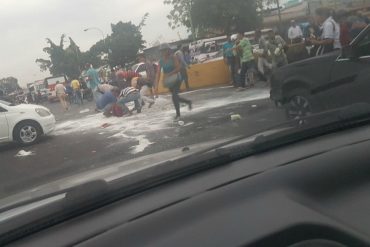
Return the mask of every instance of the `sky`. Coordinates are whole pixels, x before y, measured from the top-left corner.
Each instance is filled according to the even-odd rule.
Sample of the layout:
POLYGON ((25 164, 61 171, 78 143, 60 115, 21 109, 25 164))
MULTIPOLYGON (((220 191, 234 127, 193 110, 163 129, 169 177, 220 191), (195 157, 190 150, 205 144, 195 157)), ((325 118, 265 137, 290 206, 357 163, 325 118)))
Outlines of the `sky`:
POLYGON ((147 46, 159 39, 163 43, 187 37, 186 28, 180 28, 173 31, 168 25, 167 16, 172 7, 163 4, 163 0, 0 0, 0 29, 2 33, 0 37, 0 78, 12 76, 17 78, 22 87, 27 83, 46 78, 50 73, 42 72, 34 61, 38 58, 48 58, 42 49, 47 46, 45 38, 51 38, 55 43, 59 43, 60 35, 65 34, 73 39, 83 52, 85 51, 102 38, 102 34, 96 30, 90 30, 84 33, 85 28, 96 27, 102 30, 105 36, 111 34, 110 23, 131 21, 135 24, 139 24, 144 14, 148 12, 149 16, 142 31, 144 39, 147 43, 147 46))

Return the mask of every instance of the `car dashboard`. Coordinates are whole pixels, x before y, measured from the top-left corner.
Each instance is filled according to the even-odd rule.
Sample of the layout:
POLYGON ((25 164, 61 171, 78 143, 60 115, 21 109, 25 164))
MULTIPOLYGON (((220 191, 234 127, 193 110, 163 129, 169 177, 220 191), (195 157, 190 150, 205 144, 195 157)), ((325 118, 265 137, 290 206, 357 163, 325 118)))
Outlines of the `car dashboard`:
POLYGON ((13 246, 183 246, 348 246, 370 246, 370 165, 370 127, 366 126, 326 135, 303 141, 247 157, 229 164, 157 186, 80 216, 21 238, 9 244, 13 246))

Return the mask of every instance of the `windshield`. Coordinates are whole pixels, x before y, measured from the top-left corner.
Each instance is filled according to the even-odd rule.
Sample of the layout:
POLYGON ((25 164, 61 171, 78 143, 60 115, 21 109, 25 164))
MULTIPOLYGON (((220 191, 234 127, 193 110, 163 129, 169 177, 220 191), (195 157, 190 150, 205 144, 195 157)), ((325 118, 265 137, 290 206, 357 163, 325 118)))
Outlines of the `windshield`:
MULTIPOLYGON (((370 103, 370 55, 369 0, 308 1, 281 0, 273 1, 238 0, 196 0, 88 1, 39 0, 35 1, 8 1, 2 4, 1 26, 3 31, 0 41, 2 55, 0 77, 0 105, 22 104, 22 112, 11 114, 0 107, 0 155, 1 159, 0 186, 0 200, 17 196, 30 199, 37 193, 75 185, 99 177, 117 178, 165 161, 176 159, 179 155, 190 156, 196 151, 230 139, 250 136, 276 127, 287 130, 282 124, 358 103, 370 103)), ((316 118, 316 123, 320 124, 321 119, 316 118)))
POLYGON ((2 100, 0 100, 0 104, 6 105, 7 106, 11 106, 12 104, 12 103, 2 100))

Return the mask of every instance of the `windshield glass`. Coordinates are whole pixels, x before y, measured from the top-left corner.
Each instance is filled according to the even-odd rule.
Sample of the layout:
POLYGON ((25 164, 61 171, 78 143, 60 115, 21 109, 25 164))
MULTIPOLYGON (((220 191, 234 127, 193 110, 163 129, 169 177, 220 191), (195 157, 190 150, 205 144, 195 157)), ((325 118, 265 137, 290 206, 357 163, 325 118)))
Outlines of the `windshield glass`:
POLYGON ((276 127, 287 130, 283 123, 359 103, 370 103, 370 39, 369 16, 370 0, 338 0, 334 1, 286 0, 269 1, 249 0, 213 0, 141 0, 72 1, 54 0, 16 1, 5 0, 2 6, 1 25, 3 30, 0 42, 2 54, 0 77, 0 103, 5 105, 22 104, 22 114, 12 114, 0 108, 0 155, 1 159, 0 186, 0 200, 17 195, 27 199, 46 188, 64 188, 99 177, 121 177, 160 162, 174 159, 180 155, 192 155, 193 151, 242 136, 246 137, 276 127), (124 173, 113 168, 116 166, 124 167, 124 173), (136 160, 138 165, 126 165, 136 160))
POLYGON ((12 104, 12 103, 2 100, 0 100, 0 104, 6 105, 7 106, 11 106, 12 104))

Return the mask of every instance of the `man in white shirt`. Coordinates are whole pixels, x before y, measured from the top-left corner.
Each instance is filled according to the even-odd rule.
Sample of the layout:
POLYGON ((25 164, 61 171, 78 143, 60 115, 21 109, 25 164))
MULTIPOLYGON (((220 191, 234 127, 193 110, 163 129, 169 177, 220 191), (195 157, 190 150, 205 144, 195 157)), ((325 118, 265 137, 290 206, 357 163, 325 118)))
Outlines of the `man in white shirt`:
POLYGON ((301 42, 301 37, 302 39, 303 35, 301 28, 296 24, 295 20, 291 20, 291 25, 288 31, 288 37, 292 44, 301 42))
POLYGON ((316 55, 321 55, 332 51, 341 48, 340 39, 340 28, 339 24, 335 22, 331 15, 331 10, 327 8, 317 8, 316 11, 316 16, 317 22, 321 24, 320 30, 321 30, 320 40, 311 40, 311 44, 318 46, 317 50, 316 55))

